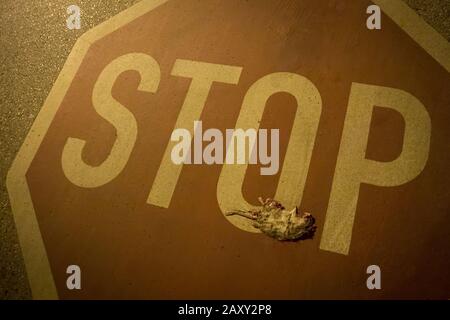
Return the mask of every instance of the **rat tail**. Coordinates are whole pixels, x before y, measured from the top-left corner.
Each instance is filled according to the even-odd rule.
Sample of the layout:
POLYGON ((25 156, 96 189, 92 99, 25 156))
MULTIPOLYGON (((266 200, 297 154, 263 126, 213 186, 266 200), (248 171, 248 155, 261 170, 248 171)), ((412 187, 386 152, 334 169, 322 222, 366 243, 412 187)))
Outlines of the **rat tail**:
POLYGON ((238 215, 249 219, 254 220, 256 219, 254 215, 251 212, 242 210, 235 210, 226 213, 226 216, 238 215))

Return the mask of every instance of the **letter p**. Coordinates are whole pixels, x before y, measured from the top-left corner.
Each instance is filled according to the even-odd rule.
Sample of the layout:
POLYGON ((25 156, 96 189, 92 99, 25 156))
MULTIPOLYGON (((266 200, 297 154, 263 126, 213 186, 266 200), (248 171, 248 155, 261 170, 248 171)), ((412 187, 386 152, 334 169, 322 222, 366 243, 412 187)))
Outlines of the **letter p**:
POLYGON ((384 187, 398 186, 407 183, 419 175, 424 168, 428 158, 431 132, 431 121, 429 115, 421 102, 409 93, 398 89, 353 83, 351 90, 346 118, 339 152, 336 167, 320 248, 321 249, 347 255, 349 251, 360 186, 363 183, 384 187), (373 110, 375 106, 390 108, 400 113, 404 117, 405 127, 402 151, 398 158, 390 162, 380 162, 365 158, 373 110))

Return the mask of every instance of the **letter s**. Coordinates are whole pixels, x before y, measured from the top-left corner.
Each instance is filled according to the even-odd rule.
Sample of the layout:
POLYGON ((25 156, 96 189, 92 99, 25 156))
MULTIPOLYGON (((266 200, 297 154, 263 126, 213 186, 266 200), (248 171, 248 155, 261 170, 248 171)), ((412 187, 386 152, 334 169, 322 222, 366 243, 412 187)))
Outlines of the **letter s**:
POLYGON ((101 186, 109 182, 119 175, 125 166, 133 149, 137 136, 137 123, 132 113, 111 96, 111 90, 118 76, 122 73, 129 70, 134 70, 140 73, 141 79, 138 89, 142 91, 151 92, 156 92, 159 85, 160 77, 160 69, 157 61, 147 54, 139 53, 130 53, 117 58, 104 68, 94 86, 92 98, 94 107, 98 114, 108 121, 115 127, 117 134, 117 138, 108 157, 103 162, 101 165, 95 167, 85 163, 82 159, 82 154, 86 141, 71 137, 68 138, 64 147, 62 155, 62 168, 65 175, 72 183, 78 186, 86 188, 93 188, 101 186))

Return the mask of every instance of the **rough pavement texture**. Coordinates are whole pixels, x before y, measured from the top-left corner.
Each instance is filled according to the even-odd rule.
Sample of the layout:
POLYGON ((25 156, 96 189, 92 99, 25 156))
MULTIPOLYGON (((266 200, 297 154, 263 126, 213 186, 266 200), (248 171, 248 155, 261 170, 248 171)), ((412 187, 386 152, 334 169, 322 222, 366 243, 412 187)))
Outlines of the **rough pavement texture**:
MULTIPOLYGON (((96 25, 137 2, 139 0, 122 0, 113 2, 101 0, 93 1, 84 0, 76 1, 82 11, 82 30, 68 30, 65 25, 66 9, 74 1, 56 0, 30 3, 24 0, 3 0, 0 4, 0 62, 0 181, 0 299, 30 299, 31 295, 7 193, 5 182, 7 172, 33 121, 42 106, 68 55, 77 38, 84 32, 96 25)), ((404 0, 448 40, 450 39, 450 0, 404 0)))

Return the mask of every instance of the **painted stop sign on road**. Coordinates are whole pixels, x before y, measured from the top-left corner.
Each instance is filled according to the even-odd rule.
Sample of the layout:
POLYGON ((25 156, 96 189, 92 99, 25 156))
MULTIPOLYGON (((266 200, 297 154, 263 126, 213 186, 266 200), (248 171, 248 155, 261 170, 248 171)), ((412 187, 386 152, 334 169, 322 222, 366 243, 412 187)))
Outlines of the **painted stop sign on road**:
POLYGON ((8 188, 34 298, 289 298, 448 298, 450 291, 449 208, 450 155, 448 145, 450 137, 450 55, 449 44, 399 1, 258 1, 145 0, 87 32, 77 42, 8 174, 8 188), (279 168, 271 174, 261 174, 264 163, 210 163, 197 159, 190 164, 175 164, 171 156, 176 144, 171 137, 175 129, 184 129, 195 136, 194 125, 201 121, 202 130, 251 129, 279 129, 279 168), (256 207, 258 196, 275 198, 289 208, 295 206, 314 215, 318 228, 313 239, 296 242, 280 242, 262 234, 243 217, 225 215, 229 210, 256 207), (381 268, 382 290, 368 290, 366 269, 373 264, 381 268), (381 30, 367 28, 367 8, 374 4, 381 8, 381 30), (81 269, 81 290, 69 290, 66 269, 73 264, 81 269))

